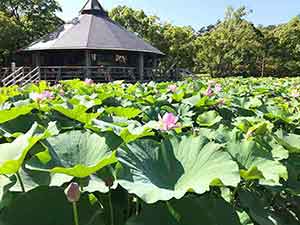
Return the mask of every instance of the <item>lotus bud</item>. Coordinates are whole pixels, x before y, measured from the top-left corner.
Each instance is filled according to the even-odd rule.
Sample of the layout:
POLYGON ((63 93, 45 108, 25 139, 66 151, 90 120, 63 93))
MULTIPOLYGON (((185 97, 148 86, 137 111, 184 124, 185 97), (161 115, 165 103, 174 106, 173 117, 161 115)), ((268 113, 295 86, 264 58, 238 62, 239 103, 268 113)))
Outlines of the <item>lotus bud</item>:
POLYGON ((65 194, 69 202, 74 203, 79 201, 80 197, 80 185, 79 187, 78 183, 72 182, 65 190, 65 194))

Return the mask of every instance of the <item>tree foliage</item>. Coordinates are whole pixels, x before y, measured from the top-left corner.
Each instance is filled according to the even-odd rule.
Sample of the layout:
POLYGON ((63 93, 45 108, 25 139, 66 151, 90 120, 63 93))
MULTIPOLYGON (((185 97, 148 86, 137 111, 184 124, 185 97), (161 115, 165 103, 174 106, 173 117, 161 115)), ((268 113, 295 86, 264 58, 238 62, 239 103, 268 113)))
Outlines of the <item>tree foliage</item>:
POLYGON ((192 27, 188 26, 181 27, 173 25, 169 23, 162 23, 157 16, 147 16, 143 10, 135 10, 125 6, 119 6, 115 8, 110 12, 111 18, 129 30, 137 34, 156 47, 166 54, 167 56, 163 61, 162 65, 165 69, 169 69, 175 66, 179 67, 188 68, 193 68, 194 66, 195 45, 193 43, 196 37, 196 33, 192 27))
POLYGON ((61 9, 56 0, 1 0, 0 5, 0 28, 1 32, 0 47, 0 53, 3 57, 8 55, 9 57, 17 49, 26 45, 56 28, 58 25, 62 24, 63 21, 57 17, 56 13, 61 10, 61 9), (2 46, 7 46, 5 47, 2 50, 2 46))
POLYGON ((16 20, 2 12, 0 12, 0 54, 1 58, 0 59, 0 63, 4 62, 5 58, 9 53, 17 48, 19 39, 19 35, 22 29, 18 24, 16 20))
POLYGON ((225 20, 217 26, 211 31, 198 38, 196 42, 198 46, 198 51, 196 56, 197 60, 202 64, 204 70, 208 70, 211 75, 221 76, 247 73, 252 74, 255 72, 255 65, 260 55, 260 50, 262 47, 263 40, 261 32, 250 23, 243 18, 247 13, 243 7, 235 11, 231 8, 229 8, 226 13, 225 20))
POLYGON ((243 75, 247 76, 290 75, 296 75, 300 65, 299 52, 300 18, 296 17, 286 24, 267 26, 269 27, 256 26, 245 18, 251 12, 244 7, 237 8, 227 7, 223 21, 219 20, 214 24, 201 28, 197 33, 192 27, 184 26, 178 26, 168 23, 162 23, 160 19, 156 16, 147 16, 144 11, 131 9, 125 6, 119 6, 112 10, 110 14, 113 20, 130 30, 136 33, 164 52, 168 56, 162 61, 162 65, 167 68, 174 67, 179 67, 186 68, 197 73, 205 73, 215 76, 226 76, 243 75))

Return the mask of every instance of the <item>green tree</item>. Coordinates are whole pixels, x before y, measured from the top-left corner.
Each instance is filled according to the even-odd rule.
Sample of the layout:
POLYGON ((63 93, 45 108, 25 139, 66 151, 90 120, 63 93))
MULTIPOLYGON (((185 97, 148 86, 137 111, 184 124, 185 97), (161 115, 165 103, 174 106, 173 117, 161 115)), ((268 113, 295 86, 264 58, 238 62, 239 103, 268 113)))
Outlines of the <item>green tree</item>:
POLYGON ((244 19, 244 16, 248 14, 246 8, 242 7, 236 10, 230 7, 227 10, 225 14, 225 19, 212 30, 199 37, 196 42, 198 51, 196 59, 203 68, 204 71, 209 73, 213 76, 240 75, 248 74, 254 75, 257 71, 257 63, 261 55, 259 51, 262 47, 263 39, 262 33, 251 23, 244 19))
POLYGON ((300 19, 299 17, 295 17, 287 23, 277 27, 274 31, 274 37, 278 39, 280 51, 280 65, 279 72, 282 73, 287 73, 284 75, 299 75, 300 65, 300 19))
MULTIPOLYGON (((0 5, 1 18, 2 22, 0 29, 4 32, 0 34, 5 37, 11 37, 9 38, 5 38, 0 40, 0 46, 9 46, 1 51, 5 52, 5 56, 10 54, 18 48, 22 47, 51 31, 64 22, 57 17, 56 13, 62 10, 56 0, 1 0, 0 5), (15 30, 19 31, 16 34, 15 30), (15 47, 11 47, 13 42, 13 46, 15 47), (3 23, 6 21, 8 23, 3 23)), ((2 59, 4 56, 2 52, 2 59)))
POLYGON ((0 62, 2 65, 5 61, 5 57, 9 56, 10 52, 14 51, 17 47, 19 39, 19 35, 22 30, 20 26, 17 23, 12 17, 8 17, 5 13, 1 12, 0 13, 0 62))
POLYGON ((143 10, 135 10, 125 6, 119 6, 115 8, 110 12, 111 18, 127 29, 137 34, 141 37, 146 40, 153 45, 158 48, 167 55, 162 62, 162 67, 167 70, 173 67, 181 67, 193 69, 194 65, 194 61, 195 49, 194 41, 196 37, 196 33, 192 28, 188 26, 184 27, 176 26, 169 23, 162 23, 158 17, 154 16, 150 16, 146 14, 143 10))

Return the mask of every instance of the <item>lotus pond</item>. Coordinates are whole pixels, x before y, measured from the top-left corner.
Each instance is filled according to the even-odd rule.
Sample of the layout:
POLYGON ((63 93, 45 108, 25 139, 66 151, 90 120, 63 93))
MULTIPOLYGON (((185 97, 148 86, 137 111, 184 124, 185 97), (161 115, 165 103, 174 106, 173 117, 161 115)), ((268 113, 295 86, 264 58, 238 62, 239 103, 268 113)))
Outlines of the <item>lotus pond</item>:
POLYGON ((190 225, 300 225, 300 78, 278 79, 266 78, 256 79, 228 78, 211 80, 189 80, 171 83, 126 84, 120 81, 108 84, 95 84, 90 80, 83 81, 75 80, 62 82, 54 86, 49 86, 44 82, 23 87, 0 88, 0 225, 190 225))

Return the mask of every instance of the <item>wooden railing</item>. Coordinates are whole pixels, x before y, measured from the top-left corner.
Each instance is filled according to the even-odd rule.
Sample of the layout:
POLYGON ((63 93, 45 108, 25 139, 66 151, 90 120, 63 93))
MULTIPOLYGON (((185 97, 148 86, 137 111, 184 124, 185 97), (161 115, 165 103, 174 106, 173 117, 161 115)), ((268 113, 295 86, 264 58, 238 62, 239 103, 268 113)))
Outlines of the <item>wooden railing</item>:
MULTIPOLYGON (((25 84, 30 82, 34 82, 39 80, 43 80, 47 81, 51 83, 56 83, 61 80, 68 80, 77 78, 83 80, 86 78, 90 78, 97 82, 108 82, 116 80, 124 80, 127 82, 132 82, 141 81, 138 68, 133 67, 99 66, 93 66, 89 67, 83 66, 42 66, 34 68, 26 67, 22 67, 16 68, 15 72, 11 73, 9 68, 2 68, 2 78, 1 80, 3 85, 6 86, 17 84, 25 84)), ((149 68, 144 68, 144 72, 143 81, 165 81, 174 79, 174 72, 166 74, 161 71, 157 69, 149 68)))
POLYGON ((1 80, 5 78, 7 76, 12 72, 10 67, 0 67, 0 78, 1 80))
POLYGON ((25 84, 30 82, 34 82, 40 79, 40 74, 39 67, 35 67, 32 71, 30 67, 17 67, 15 71, 7 75, 2 79, 1 80, 2 85, 5 86, 9 86, 18 84, 19 85, 25 85, 25 84))
POLYGON ((107 67, 99 67, 93 66, 89 67, 81 66, 54 66, 50 67, 40 67, 41 79, 54 83, 60 80, 64 80, 75 79, 77 78, 82 80, 88 77, 92 79, 97 82, 107 82, 115 80, 125 80, 129 82, 138 80, 137 71, 135 67, 115 67, 111 66, 107 67))
POLYGON ((35 68, 25 75, 17 80, 16 83, 19 84, 25 85, 29 83, 35 83, 40 81, 40 67, 37 67, 35 68))

